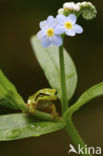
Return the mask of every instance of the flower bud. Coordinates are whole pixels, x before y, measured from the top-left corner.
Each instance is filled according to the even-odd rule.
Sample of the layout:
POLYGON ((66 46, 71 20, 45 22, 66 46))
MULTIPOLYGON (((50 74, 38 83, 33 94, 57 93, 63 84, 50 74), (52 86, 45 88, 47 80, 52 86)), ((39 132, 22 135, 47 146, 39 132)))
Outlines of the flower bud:
POLYGON ((83 2, 82 1, 81 6, 85 6, 87 3, 88 2, 83 2))
POLYGON ((58 10, 58 14, 64 14, 64 10, 65 9, 61 8, 58 10))
POLYGON ((75 11, 79 11, 80 10, 80 6, 76 4, 74 7, 74 9, 75 11))
POLYGON ((87 20, 90 20, 96 17, 97 12, 95 6, 90 2, 82 2, 81 4, 82 14, 83 18, 87 20))
POLYGON ((66 16, 66 17, 73 13, 74 15, 75 13, 76 17, 79 17, 82 13, 83 18, 87 20, 90 20, 96 17, 97 12, 95 7, 91 2, 87 2, 85 1, 83 2, 79 3, 81 2, 76 3, 72 2, 68 2, 64 3, 63 8, 62 8, 58 10, 58 14, 62 14, 66 16))
POLYGON ((75 6, 75 3, 73 2, 66 2, 68 3, 64 3, 63 7, 65 11, 72 10, 74 10, 75 6))

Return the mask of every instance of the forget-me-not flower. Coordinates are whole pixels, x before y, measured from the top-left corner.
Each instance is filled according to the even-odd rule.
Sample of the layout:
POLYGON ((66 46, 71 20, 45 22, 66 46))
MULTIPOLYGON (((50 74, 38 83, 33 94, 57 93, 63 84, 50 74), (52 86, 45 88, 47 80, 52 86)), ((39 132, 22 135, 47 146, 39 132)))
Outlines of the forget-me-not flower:
POLYGON ((58 33, 62 32, 60 33, 66 33, 66 35, 71 36, 75 36, 77 32, 77 34, 79 34, 83 32, 83 29, 80 25, 76 24, 76 20, 77 20, 76 16, 73 14, 71 14, 67 17, 63 15, 59 14, 59 16, 58 14, 56 18, 58 22, 57 28, 56 28, 58 33))
POLYGON ((41 31, 38 32, 37 36, 39 40, 41 40, 43 47, 48 47, 52 44, 53 44, 58 47, 62 45, 63 41, 61 36, 60 35, 61 33, 60 32, 56 30, 57 24, 57 19, 52 16, 49 16, 47 19, 47 20, 40 22, 40 25, 41 31))

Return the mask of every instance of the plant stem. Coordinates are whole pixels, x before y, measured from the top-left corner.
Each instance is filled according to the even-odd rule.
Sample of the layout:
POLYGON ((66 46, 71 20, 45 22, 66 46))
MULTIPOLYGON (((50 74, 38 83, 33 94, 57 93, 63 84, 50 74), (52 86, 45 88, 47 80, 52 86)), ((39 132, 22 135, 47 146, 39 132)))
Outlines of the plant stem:
POLYGON ((53 121, 62 121, 63 119, 62 118, 58 116, 54 116, 48 113, 42 112, 38 110, 35 110, 34 115, 33 116, 37 117, 43 120, 44 118, 44 120, 53 121))
POLYGON ((61 77, 60 75, 61 79, 61 86, 62 94, 61 99, 62 109, 62 113, 63 113, 67 110, 68 106, 67 97, 66 82, 65 75, 65 70, 64 57, 63 49, 63 45, 59 47, 59 55, 60 69, 60 73, 61 77))
POLYGON ((83 148, 83 152, 84 152, 84 154, 80 154, 81 156, 93 156, 91 154, 85 154, 85 144, 80 136, 78 133, 75 127, 72 122, 71 118, 69 120, 67 120, 67 126, 66 126, 66 130, 70 137, 77 150, 78 150, 78 145, 80 145, 81 148, 83 148), (83 147, 84 147, 84 148, 83 147))
POLYGON ((42 120, 48 120, 48 121, 63 121, 63 118, 62 117, 56 116, 48 113, 42 112, 42 111, 36 110, 34 111, 34 114, 32 114, 29 112, 29 108, 27 107, 27 104, 25 104, 25 109, 23 110, 23 112, 29 115, 30 114, 31 116, 34 116, 40 119, 42 119, 42 120), (25 110, 26 110, 26 111, 25 110))

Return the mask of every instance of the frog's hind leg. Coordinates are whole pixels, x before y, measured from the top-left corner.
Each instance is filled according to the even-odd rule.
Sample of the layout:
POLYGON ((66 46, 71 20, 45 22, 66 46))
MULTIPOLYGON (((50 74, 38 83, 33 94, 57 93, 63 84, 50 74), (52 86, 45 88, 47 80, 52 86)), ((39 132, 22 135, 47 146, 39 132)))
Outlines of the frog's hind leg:
POLYGON ((57 116, 59 116, 59 113, 56 112, 56 107, 54 103, 52 103, 50 107, 52 116, 55 118, 57 116))
POLYGON ((52 103, 47 107, 42 110, 42 111, 50 114, 54 116, 54 117, 59 115, 58 114, 56 111, 56 107, 54 103, 52 103))
POLYGON ((50 105, 51 113, 52 114, 56 113, 56 107, 54 103, 53 103, 50 105))

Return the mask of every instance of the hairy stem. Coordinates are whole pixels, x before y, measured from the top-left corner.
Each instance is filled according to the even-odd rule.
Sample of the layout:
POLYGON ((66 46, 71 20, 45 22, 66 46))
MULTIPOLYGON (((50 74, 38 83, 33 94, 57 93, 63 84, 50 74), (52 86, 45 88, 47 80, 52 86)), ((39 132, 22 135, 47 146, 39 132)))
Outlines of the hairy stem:
POLYGON ((82 139, 78 133, 78 132, 72 122, 71 117, 68 121, 67 119, 67 123, 66 130, 70 137, 74 145, 78 152, 78 146, 79 144, 82 149, 83 147, 83 150, 82 150, 84 154, 79 154, 82 156, 93 156, 90 154, 85 154, 85 144, 82 139))
POLYGON ((62 109, 62 113, 63 113, 67 110, 68 106, 67 97, 66 82, 65 75, 65 70, 64 57, 63 49, 63 45, 59 47, 59 55, 60 69, 60 73, 61 77, 60 75, 61 79, 61 86, 62 94, 61 99, 62 109))

